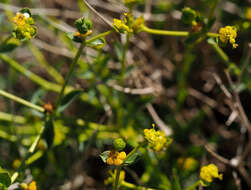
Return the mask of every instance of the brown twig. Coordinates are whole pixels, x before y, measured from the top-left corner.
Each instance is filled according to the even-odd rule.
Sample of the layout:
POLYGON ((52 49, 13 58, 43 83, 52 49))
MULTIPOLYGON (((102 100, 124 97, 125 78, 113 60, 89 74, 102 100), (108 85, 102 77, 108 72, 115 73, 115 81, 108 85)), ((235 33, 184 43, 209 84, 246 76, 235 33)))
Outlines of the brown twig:
POLYGON ((221 162, 227 165, 233 166, 229 160, 221 156, 215 152, 207 145, 205 145, 205 149, 215 158, 221 162))
POLYGON ((113 26, 111 22, 104 17, 93 8, 87 1, 88 0, 83 0, 83 1, 87 7, 101 19, 110 27, 113 28, 113 26))

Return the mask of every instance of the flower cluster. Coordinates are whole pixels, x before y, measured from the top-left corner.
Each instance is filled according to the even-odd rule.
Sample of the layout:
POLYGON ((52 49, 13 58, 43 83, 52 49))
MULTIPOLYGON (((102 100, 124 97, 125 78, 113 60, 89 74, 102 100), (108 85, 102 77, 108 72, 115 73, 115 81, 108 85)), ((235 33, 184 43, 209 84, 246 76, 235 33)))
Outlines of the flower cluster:
POLYGON ((235 28, 231 26, 226 26, 221 28, 220 27, 219 34, 219 38, 222 43, 226 44, 228 41, 231 45, 232 43, 233 48, 235 48, 239 45, 234 42, 236 42, 237 32, 236 28, 235 28))
POLYGON ((141 17, 134 19, 132 15, 129 13, 124 13, 124 19, 120 20, 121 19, 114 19, 113 22, 113 26, 116 31, 120 33, 136 33, 140 32, 143 25, 144 25, 144 21, 143 17, 141 17))
POLYGON ((27 9, 22 9, 21 11, 16 13, 15 18, 14 16, 13 21, 15 25, 13 32, 13 36, 18 39, 21 40, 29 40, 35 36, 37 32, 37 30, 35 26, 34 25, 34 21, 29 10, 27 9))
POLYGON ((28 185, 25 183, 20 184, 20 188, 23 190, 37 190, 36 182, 34 181, 33 181, 28 185))
POLYGON ((223 174, 219 174, 217 166, 213 164, 208 164, 210 165, 204 166, 202 167, 200 171, 200 174, 201 182, 203 186, 207 186, 209 184, 213 181, 213 178, 217 178, 221 180, 223 179, 223 174))
POLYGON ((108 165, 113 165, 117 166, 121 165, 124 161, 126 157, 126 153, 125 152, 111 151, 110 151, 108 155, 108 157, 107 161, 106 161, 108 165))
POLYGON ((145 139, 147 140, 150 147, 154 149, 154 150, 158 152, 159 151, 163 150, 170 144, 172 140, 170 138, 166 137, 164 132, 162 131, 157 131, 154 129, 155 125, 154 124, 152 129, 145 129, 144 132, 145 139))
POLYGON ((126 24, 124 20, 120 20, 115 18, 114 20, 113 18, 113 25, 115 30, 120 33, 131 32, 131 31, 127 25, 126 24))

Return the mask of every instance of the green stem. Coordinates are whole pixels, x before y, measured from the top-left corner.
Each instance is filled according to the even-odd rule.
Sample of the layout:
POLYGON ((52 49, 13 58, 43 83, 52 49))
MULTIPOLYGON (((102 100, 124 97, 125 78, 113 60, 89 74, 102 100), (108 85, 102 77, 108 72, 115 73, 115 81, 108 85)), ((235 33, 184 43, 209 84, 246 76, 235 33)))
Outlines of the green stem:
POLYGON ((229 57, 227 55, 218 45, 214 40, 210 39, 209 38, 208 42, 213 48, 215 51, 225 63, 227 65, 228 69, 233 70, 236 75, 240 75, 241 71, 238 66, 234 63, 230 61, 229 57))
POLYGON ((125 163, 134 153, 138 151, 139 148, 144 146, 148 143, 145 141, 141 143, 132 150, 126 157, 123 163, 125 163))
POLYGON ((24 168, 26 160, 33 154, 45 130, 45 126, 44 126, 40 129, 39 133, 34 141, 30 147, 28 151, 28 152, 25 157, 22 161, 20 166, 16 172, 11 176, 11 183, 13 184, 18 177, 23 168, 24 168))
MULTIPOLYGON (((145 32, 152 34, 160 35, 175 36, 188 36, 190 33, 186 31, 173 31, 165 30, 153 29, 146 27, 148 26, 143 26, 142 29, 145 32)), ((219 35, 216 33, 210 33, 210 32, 206 34, 208 37, 212 37, 217 38, 219 35)))
POLYGON ((193 184, 185 189, 186 190, 193 190, 198 186, 201 184, 200 180, 199 180, 193 184))
POLYGON ((33 55, 36 59, 38 61, 39 65, 43 67, 48 73, 57 83, 62 84, 63 84, 64 80, 64 79, 60 73, 52 66, 47 61, 44 56, 39 49, 30 42, 28 42, 28 47, 33 55))
POLYGON ((98 39, 106 36, 112 33, 114 30, 109 30, 109 31, 102 33, 99 34, 87 40, 86 39, 86 44, 90 43, 98 39))
POLYGON ((119 182, 120 172, 122 167, 121 166, 117 166, 116 171, 116 176, 114 186, 113 190, 114 189, 115 190, 119 190, 119 182))
POLYGON ((145 190, 154 190, 156 189, 150 188, 139 186, 136 185, 125 181, 122 181, 121 184, 121 186, 123 186, 130 189, 145 190))
POLYGON ((0 89, 0 95, 1 95, 14 101, 24 105, 31 108, 36 110, 40 112, 44 112, 45 111, 44 108, 41 107, 36 105, 21 98, 11 94, 0 89))
POLYGON ((26 118, 21 116, 9 114, 4 112, 0 112, 0 120, 9 121, 7 122, 12 122, 20 124, 24 124, 26 122, 26 118))
POLYGON ((162 35, 177 36, 188 36, 189 34, 189 32, 185 31, 171 31, 165 30, 153 29, 146 27, 148 26, 143 26, 143 31, 151 34, 162 35))
POLYGON ((218 46, 218 44, 213 41, 208 41, 208 42, 213 48, 221 58, 224 62, 228 64, 230 60, 229 59, 229 58, 225 52, 218 46))
MULTIPOLYGON (((13 59, 4 54, 0 54, 0 60, 1 60, 8 64, 16 70, 38 85, 47 90, 52 91, 58 93, 61 91, 61 86, 57 84, 50 82, 44 79, 28 70, 23 66, 17 62, 13 59)), ((94 99, 94 100, 90 102, 88 98, 88 94, 87 93, 83 93, 80 97, 81 100, 86 101, 87 101, 95 106, 100 106, 97 99, 94 99)), ((67 93, 75 89, 71 86, 67 86, 65 90, 67 93)))
POLYGON ((3 61, 7 63, 16 70, 21 73, 34 82, 39 85, 48 90, 59 92, 60 90, 60 86, 56 84, 50 82, 46 80, 35 74, 27 69, 11 58, 4 54, 0 54, 0 59, 3 61))
POLYGON ((57 109, 60 104, 64 94, 65 89, 70 79, 76 65, 78 61, 85 46, 85 41, 83 44, 82 42, 75 56, 71 65, 70 66, 69 72, 67 73, 66 78, 60 92, 59 91, 59 95, 55 105, 55 110, 57 110, 57 109))

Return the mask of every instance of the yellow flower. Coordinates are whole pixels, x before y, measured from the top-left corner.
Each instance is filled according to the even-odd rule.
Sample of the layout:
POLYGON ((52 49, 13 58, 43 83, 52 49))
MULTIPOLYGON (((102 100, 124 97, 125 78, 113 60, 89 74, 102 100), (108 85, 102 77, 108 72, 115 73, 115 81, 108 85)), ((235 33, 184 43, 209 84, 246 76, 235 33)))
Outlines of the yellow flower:
POLYGON ((34 182, 33 180, 29 185, 29 186, 28 190, 36 190, 37 189, 36 184, 35 180, 34 182))
POLYGON ((113 26, 115 29, 117 31, 121 33, 130 32, 130 29, 129 28, 123 20, 115 19, 113 21, 113 26))
POLYGON ((164 132, 162 131, 156 131, 154 128, 154 124, 152 129, 144 129, 144 134, 145 138, 148 142, 150 147, 154 149, 154 150, 158 152, 159 151, 163 150, 171 143, 171 139, 170 139, 167 137, 166 137, 164 132))
POLYGON ((223 179, 223 174, 219 174, 217 166, 213 164, 208 164, 210 165, 204 166, 202 167, 200 171, 200 177, 202 181, 202 185, 205 186, 206 186, 213 181, 213 178, 217 178, 221 180, 223 179))
POLYGON ((18 12, 17 14, 16 12, 16 16, 13 18, 13 22, 17 25, 20 26, 24 26, 26 24, 25 20, 26 18, 24 14, 18 12))
POLYGON ((140 32, 141 30, 144 25, 144 18, 142 17, 138 17, 140 18, 136 18, 133 22, 131 26, 132 29, 134 33, 140 32))
POLYGON ((20 184, 20 188, 23 190, 37 190, 36 182, 34 181, 33 181, 28 185, 25 183, 20 184))
POLYGON ((108 156, 108 158, 106 162, 108 165, 114 165, 118 166, 122 164, 124 161, 126 157, 126 153, 124 152, 111 151, 108 156))
POLYGON ((226 26, 221 28, 220 27, 219 34, 219 38, 221 42, 226 43, 228 42, 232 44, 233 48, 235 48, 239 45, 234 42, 236 42, 235 40, 237 36, 237 32, 236 28, 235 28, 231 26, 226 26))
MULTIPOLYGON (((16 13, 15 17, 13 18, 13 22, 15 25, 13 33, 13 35, 16 39, 23 40, 28 40, 34 37, 35 37, 37 30, 35 26, 34 25, 34 21, 30 14, 29 10, 28 12, 20 12, 16 13)), ((23 11, 25 10, 20 10, 23 11)))
POLYGON ((245 17, 249 20, 251 20, 251 7, 248 7, 246 11, 245 17))

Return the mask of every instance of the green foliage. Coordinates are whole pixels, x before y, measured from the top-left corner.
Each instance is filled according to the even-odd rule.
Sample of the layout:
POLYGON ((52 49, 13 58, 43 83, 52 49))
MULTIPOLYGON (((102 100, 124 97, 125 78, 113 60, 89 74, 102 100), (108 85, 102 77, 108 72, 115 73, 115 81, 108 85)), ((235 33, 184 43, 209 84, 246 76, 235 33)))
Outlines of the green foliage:
POLYGON ((9 186, 10 186, 11 182, 11 180, 10 175, 8 171, 3 169, 0 167, 0 184, 3 186, 0 186, 0 188, 4 189, 9 186))
POLYGON ((97 0, 95 4, 89 0, 86 7, 83 0, 48 3, 44 1, 25 1, 25 6, 33 8, 20 8, 24 1, 14 1, 4 0, 0 5, 0 148, 0 163, 6 170, 0 168, 0 190, 5 190, 18 184, 25 184, 25 188, 49 189, 105 189, 110 187, 114 190, 139 189, 160 190, 194 190, 206 180, 207 189, 236 189, 235 179, 239 180, 242 189, 250 189, 248 161, 251 152, 246 148, 250 143, 249 129, 251 80, 250 73, 250 28, 251 8, 243 1, 220 2, 216 0, 192 1, 149 1, 139 0, 107 1, 97 0), (228 168, 237 156, 242 158, 240 166, 228 168), (201 167, 214 162, 214 167, 201 173, 201 167), (232 161, 220 162, 216 154, 232 161), (233 179, 232 172, 237 173, 237 178, 233 179), (20 10, 16 13, 10 11, 20 10))
POLYGON ((84 92, 80 90, 74 90, 70 92, 64 96, 57 110, 58 113, 59 111, 59 113, 63 111, 78 97, 84 92))

